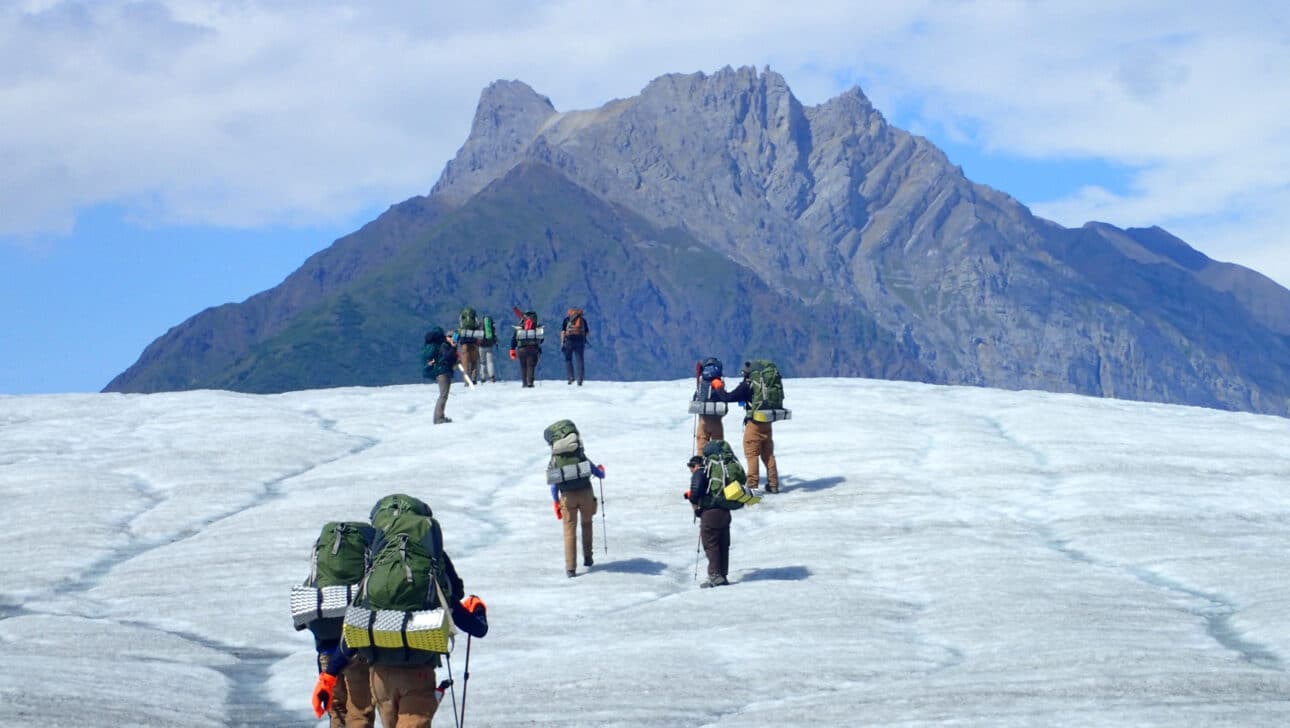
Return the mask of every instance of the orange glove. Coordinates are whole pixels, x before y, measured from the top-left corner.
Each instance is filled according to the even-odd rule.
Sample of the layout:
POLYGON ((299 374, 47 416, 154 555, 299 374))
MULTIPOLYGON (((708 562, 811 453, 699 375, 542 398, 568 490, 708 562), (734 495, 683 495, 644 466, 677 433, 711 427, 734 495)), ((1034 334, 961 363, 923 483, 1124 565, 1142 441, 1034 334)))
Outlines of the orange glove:
POLYGON ((723 389, 724 385, 723 381, 719 378, 714 378, 711 382, 712 389, 720 390, 723 389))
POLYGON ((553 502, 554 510, 555 514, 558 519, 562 520, 562 511, 559 502, 553 502))
POLYGON ((323 671, 319 676, 312 693, 312 703, 315 716, 320 719, 327 710, 331 702, 337 677, 323 671))
POLYGON ((514 361, 517 357, 515 349, 510 349, 509 352, 509 358, 514 361))
POLYGON ((486 612, 486 606, 482 599, 477 596, 472 594, 460 603, 466 610, 472 614, 476 614, 481 611, 486 612))

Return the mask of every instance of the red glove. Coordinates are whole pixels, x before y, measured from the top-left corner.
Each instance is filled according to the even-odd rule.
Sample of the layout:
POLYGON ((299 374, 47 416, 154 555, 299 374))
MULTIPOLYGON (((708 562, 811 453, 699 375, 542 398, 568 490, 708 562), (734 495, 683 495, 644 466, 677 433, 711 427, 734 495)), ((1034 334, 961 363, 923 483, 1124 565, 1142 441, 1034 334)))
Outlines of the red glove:
POLYGON ((555 514, 558 519, 562 520, 562 511, 559 502, 553 502, 554 510, 555 514))
POLYGON ((510 349, 509 352, 509 356, 511 360, 515 360, 517 358, 516 351, 515 349, 510 349))
POLYGON ((337 677, 323 671, 319 676, 312 693, 312 703, 315 716, 320 719, 327 710, 331 702, 337 677))

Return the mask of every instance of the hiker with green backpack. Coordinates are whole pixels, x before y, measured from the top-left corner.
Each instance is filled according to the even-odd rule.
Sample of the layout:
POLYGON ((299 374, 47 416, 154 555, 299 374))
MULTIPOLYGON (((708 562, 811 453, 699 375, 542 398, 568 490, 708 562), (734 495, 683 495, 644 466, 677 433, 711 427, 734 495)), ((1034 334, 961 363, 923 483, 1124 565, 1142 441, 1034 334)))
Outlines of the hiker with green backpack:
POLYGON ((774 448, 772 422, 791 419, 791 411, 783 408, 784 391, 781 375, 776 365, 768 360, 745 361, 741 370, 742 382, 732 390, 714 387, 712 398, 727 402, 740 402, 745 408, 743 445, 747 466, 747 485, 751 490, 759 487, 759 460, 765 464, 767 475, 766 493, 779 493, 779 480, 774 448))
POLYGON ((731 512, 760 501, 760 495, 749 490, 745 482, 746 475, 726 440, 715 439, 705 444, 702 454, 691 457, 687 464, 692 474, 689 488, 686 495, 700 524, 699 538, 708 559, 707 580, 700 584, 700 588, 709 588, 728 584, 731 512))
POLYGON ((455 335, 455 339, 458 349, 458 357, 464 373, 473 383, 480 380, 479 373, 480 351, 479 343, 485 336, 482 323, 474 307, 467 306, 462 309, 459 318, 459 325, 455 335))
MULTIPOLYGON (((376 533, 368 523, 335 521, 325 524, 313 547, 310 572, 303 584, 292 588, 291 596, 292 615, 296 630, 309 629, 313 634, 317 653, 319 675, 326 674, 331 662, 331 655, 340 644, 344 614, 367 570, 376 533)), ((331 728, 372 728, 376 716, 371 694, 367 661, 359 655, 334 669, 334 687, 327 706, 331 728)))
POLYGON ((586 456, 580 434, 572 421, 565 419, 553 423, 544 430, 544 439, 552 450, 547 470, 547 481, 553 501, 555 516, 563 522, 564 550, 566 577, 576 577, 577 531, 581 526, 581 547, 585 568, 594 565, 593 555, 594 545, 593 522, 598 509, 598 503, 591 482, 593 476, 603 481, 605 473, 603 465, 592 464, 586 456))
MULTIPOLYGON (((371 522, 378 532, 372 548, 371 563, 350 606, 345 612, 340 645, 328 655, 327 665, 312 693, 315 715, 319 717, 335 698, 336 678, 359 655, 369 663, 371 693, 383 725, 400 728, 429 726, 439 704, 437 689, 449 686, 435 683, 435 670, 442 665, 440 655, 449 655, 456 628, 481 639, 488 632, 486 605, 475 595, 466 596, 463 583, 443 547, 442 531, 426 502, 400 493, 382 498, 372 509, 371 522)), ((465 681, 469 679, 469 638, 465 681)), ((463 687, 462 713, 466 706, 463 687)))

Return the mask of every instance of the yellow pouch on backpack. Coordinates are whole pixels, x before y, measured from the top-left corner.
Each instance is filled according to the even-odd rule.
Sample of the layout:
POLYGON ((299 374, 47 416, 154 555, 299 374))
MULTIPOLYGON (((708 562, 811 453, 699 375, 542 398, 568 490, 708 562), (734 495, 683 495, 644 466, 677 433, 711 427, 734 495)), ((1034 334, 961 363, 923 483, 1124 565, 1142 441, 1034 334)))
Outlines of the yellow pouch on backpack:
POLYGON ((738 481, 732 481, 725 486, 722 492, 725 499, 733 502, 737 502, 747 505, 752 505, 760 502, 762 498, 744 484, 738 481))

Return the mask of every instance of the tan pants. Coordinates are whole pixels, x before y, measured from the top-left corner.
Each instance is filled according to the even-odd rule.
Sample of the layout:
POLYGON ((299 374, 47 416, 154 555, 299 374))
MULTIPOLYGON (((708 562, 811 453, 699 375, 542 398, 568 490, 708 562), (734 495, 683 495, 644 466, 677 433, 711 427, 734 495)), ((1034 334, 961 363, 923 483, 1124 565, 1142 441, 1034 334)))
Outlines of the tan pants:
POLYGON ((463 343, 458 345, 458 360, 473 383, 479 380, 478 372, 480 355, 478 343, 463 343))
POLYGON ((563 518, 564 551, 566 571, 576 570, 577 527, 581 524, 582 534, 582 551, 585 564, 592 561, 594 540, 592 527, 593 518, 597 511, 597 503, 592 487, 560 493, 560 502, 563 518))
POLYGON ((759 460, 765 463, 767 474, 767 491, 777 493, 779 489, 778 471, 775 457, 771 423, 761 423, 749 420, 745 424, 743 443, 746 462, 747 484, 750 488, 759 488, 759 460))
POLYGON ((724 439, 723 417, 716 415, 697 415, 698 421, 696 427, 695 454, 702 455, 704 446, 711 440, 720 440, 724 439))
POLYGON ((408 666, 377 665, 370 667, 372 694, 384 728, 428 728, 437 709, 435 669, 430 665, 408 666))
MULTIPOLYGON (((365 657, 360 654, 355 654, 337 681, 333 690, 331 705, 327 708, 330 716, 330 728, 370 728, 374 727, 375 713, 370 684, 369 666, 365 657)), ((328 663, 327 654, 321 654, 319 658, 321 668, 325 669, 328 663)))

